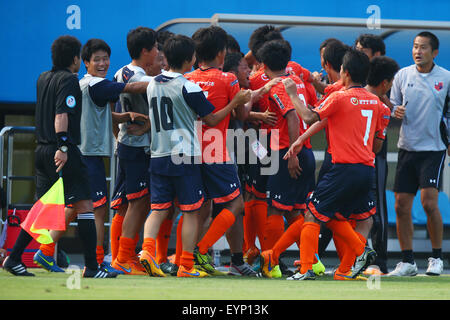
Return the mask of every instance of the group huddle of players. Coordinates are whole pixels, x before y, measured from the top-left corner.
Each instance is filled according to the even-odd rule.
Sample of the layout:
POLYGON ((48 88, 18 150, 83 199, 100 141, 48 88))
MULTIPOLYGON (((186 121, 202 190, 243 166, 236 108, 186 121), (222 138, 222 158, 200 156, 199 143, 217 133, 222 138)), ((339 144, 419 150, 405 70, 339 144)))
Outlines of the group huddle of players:
MULTIPOLYGON (((312 73, 291 59, 292 49, 278 28, 266 25, 254 30, 249 41, 249 53, 243 54, 234 38, 218 26, 200 28, 190 37, 138 27, 127 34, 127 46, 132 61, 115 73, 114 81, 105 79, 109 65, 110 49, 102 39, 91 39, 83 47, 81 57, 88 72, 80 81, 83 103, 80 150, 89 175, 97 234, 97 262, 105 271, 104 277, 114 277, 118 274, 133 275, 200 277, 226 274, 217 270, 210 253, 214 244, 225 234, 232 254, 228 274, 277 278, 287 274, 289 280, 310 280, 325 271, 317 250, 321 228, 331 230, 341 263, 334 273, 335 280, 357 279, 374 260, 377 253, 366 245, 376 207, 373 191, 375 154, 381 149, 391 114, 386 96, 399 65, 387 57, 369 58, 367 54, 335 39, 325 39, 320 48, 320 57, 327 79, 319 72, 312 73), (103 247, 103 222, 107 209, 104 158, 111 156, 106 145, 114 135, 116 140, 117 177, 110 206, 117 211, 111 222, 111 263, 106 263, 103 247), (316 163, 309 138, 321 130, 326 131, 327 149, 316 181, 316 163), (300 252, 295 274, 279 261, 280 255, 296 242, 300 252), (180 213, 176 235, 176 252, 171 260, 168 256, 168 247, 173 225, 180 213), (143 228, 142 250, 137 248, 143 228), (99 154, 96 140, 106 152, 99 154), (231 131, 233 137, 231 147, 227 138, 231 131)), ((35 259, 49 271, 62 272, 51 260, 56 247, 52 244, 42 244, 35 259)), ((62 232, 52 237, 57 242, 62 232)))
MULTIPOLYGON (((229 273, 247 276, 281 277, 279 255, 295 242, 300 250, 297 272, 288 278, 292 280, 313 279, 325 270, 317 253, 321 223, 332 231, 341 261, 333 276, 338 280, 356 279, 374 260, 376 253, 365 245, 376 208, 372 190, 375 153, 381 149, 391 111, 383 102, 398 67, 392 59, 385 57, 370 59, 364 52, 351 48, 336 39, 327 39, 320 48, 321 62, 328 75, 328 82, 322 81, 321 74, 312 73, 291 59, 291 46, 274 26, 263 26, 254 31, 249 41, 250 52, 244 55, 232 37, 219 27, 200 28, 191 38, 167 33, 160 50, 167 69, 152 79, 147 89, 147 99, 149 111, 150 169, 149 194, 152 212, 145 221, 142 250, 138 258, 134 258, 135 238, 115 235, 111 237, 113 252, 112 267, 127 274, 148 274, 155 276, 176 275, 180 277, 199 277, 224 274, 216 269, 209 251, 224 234, 230 246, 231 258, 229 273), (326 130, 328 150, 316 183, 316 164, 309 137, 322 129, 326 130), (173 222, 179 212, 183 213, 178 223, 176 252, 172 261, 168 261, 167 250, 173 222), (234 144, 234 150, 227 149, 227 134, 230 128, 242 133, 254 130, 254 135, 245 134, 244 144, 234 144), (187 159, 201 157, 200 161, 190 160, 175 164, 173 158, 181 153, 187 159), (196 125, 198 118, 203 122, 200 130, 196 125), (256 161, 249 161, 251 152, 256 161), (268 170, 275 163, 276 171, 268 170), (255 245, 257 237, 261 248, 255 245)), ((123 70, 116 74, 116 80, 126 82, 126 75, 135 73, 123 70)), ((111 231, 117 230, 114 221, 127 215, 115 215, 111 231)), ((124 158, 119 151, 119 163, 124 158)), ((290 271, 283 267, 285 275, 290 271)), ((121 98, 122 109, 125 100, 121 98)))

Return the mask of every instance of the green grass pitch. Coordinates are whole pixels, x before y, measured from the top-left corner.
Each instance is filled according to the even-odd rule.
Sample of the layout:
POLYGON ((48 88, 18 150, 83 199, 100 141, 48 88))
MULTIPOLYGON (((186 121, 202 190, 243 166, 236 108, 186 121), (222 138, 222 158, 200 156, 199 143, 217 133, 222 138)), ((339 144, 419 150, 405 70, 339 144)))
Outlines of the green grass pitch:
POLYGON ((247 278, 233 276, 204 278, 200 279, 168 277, 164 278, 155 278, 143 276, 127 276, 121 275, 116 279, 81 279, 77 282, 75 274, 58 273, 49 273, 41 269, 29 269, 37 276, 33 277, 16 277, 0 269, 0 300, 179 300, 328 300, 450 300, 450 275, 443 275, 436 277, 421 275, 415 277, 399 278, 372 278, 373 281, 334 281, 331 276, 326 275, 318 278, 314 281, 288 281, 284 279, 247 278), (72 285, 76 288, 69 289, 72 285))

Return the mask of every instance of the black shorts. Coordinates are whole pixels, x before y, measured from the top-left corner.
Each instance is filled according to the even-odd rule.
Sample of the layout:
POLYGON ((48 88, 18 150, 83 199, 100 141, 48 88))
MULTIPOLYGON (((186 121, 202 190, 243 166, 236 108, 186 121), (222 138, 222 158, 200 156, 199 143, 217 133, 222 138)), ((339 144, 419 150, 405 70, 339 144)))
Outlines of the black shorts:
POLYGON ((434 188, 441 189, 442 185, 442 176, 446 152, 445 150, 441 151, 434 151, 412 152, 400 149, 398 155, 398 160, 395 178, 394 188, 394 192, 401 193, 410 193, 415 194, 419 188, 421 189, 430 187, 434 188))
MULTIPOLYGON (((73 145, 69 145, 68 152, 68 160, 62 170, 62 174, 64 189, 65 203, 66 205, 73 204, 82 200, 91 200, 91 192, 87 169, 81 158, 81 153, 77 146, 73 145)), ((56 166, 54 162, 54 156, 57 149, 57 145, 43 145, 39 144, 35 151, 36 183, 36 193, 39 200, 53 185, 58 180, 59 175, 56 171, 56 166)))

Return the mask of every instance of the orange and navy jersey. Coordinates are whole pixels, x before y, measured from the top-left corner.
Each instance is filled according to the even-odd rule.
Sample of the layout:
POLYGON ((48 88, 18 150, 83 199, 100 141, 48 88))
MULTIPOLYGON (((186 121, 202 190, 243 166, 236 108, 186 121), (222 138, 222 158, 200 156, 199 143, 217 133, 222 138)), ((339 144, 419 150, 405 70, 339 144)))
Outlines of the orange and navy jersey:
MULTIPOLYGON (((279 82, 278 84, 272 87, 269 93, 269 110, 275 113, 277 117, 276 125, 271 130, 278 129, 278 141, 272 130, 272 132, 270 145, 272 150, 279 150, 289 148, 290 144, 288 126, 286 118, 287 113, 292 112, 296 112, 295 108, 291 100, 286 91, 283 83, 279 82)), ((291 74, 280 77, 283 78, 290 78, 294 80, 297 86, 297 93, 304 103, 305 88, 304 84, 299 77, 291 74)), ((299 116, 299 134, 304 133, 308 127, 299 116)), ((305 144, 306 147, 311 148, 309 140, 305 144)))
MULTIPOLYGON (((345 88, 343 84, 342 80, 339 80, 334 83, 327 86, 324 90, 324 94, 322 98, 315 105, 315 107, 317 107, 321 104, 328 98, 331 93, 342 90, 345 88)), ((329 143, 328 131, 325 127, 325 135, 328 147, 328 151, 331 155, 331 151, 329 143)))
POLYGON ((324 90, 324 94, 322 97, 314 106, 316 106, 316 107, 323 103, 323 101, 325 101, 331 93, 338 91, 339 91, 345 88, 341 79, 331 84, 327 85, 324 90))
MULTIPOLYGON (((195 83, 201 87, 207 99, 215 108, 214 113, 215 113, 224 108, 234 97, 240 90, 238 80, 233 73, 224 72, 216 68, 211 68, 203 69, 199 68, 194 71, 185 75, 187 79, 195 83)), ((219 130, 222 140, 221 145, 222 145, 221 149, 214 147, 210 155, 204 153, 203 158, 205 162, 225 162, 230 160, 226 146, 226 131, 229 127, 230 115, 229 113, 220 123, 213 127, 215 130, 219 130), (209 159, 211 155, 213 159, 209 159)), ((212 128, 203 123, 202 130, 202 152, 212 143, 217 144, 213 137, 210 141, 207 131, 212 128)), ((214 137, 215 136, 214 131, 210 131, 214 137)))
POLYGON ((315 106, 317 102, 318 101, 316 92, 314 87, 311 82, 308 81, 308 80, 310 76, 310 72, 308 69, 304 68, 299 64, 298 63, 293 61, 289 61, 285 71, 289 74, 293 74, 300 78, 304 83, 306 92, 305 97, 307 103, 312 106, 315 106))
POLYGON ((328 118, 328 128, 329 141, 332 158, 332 163, 359 163, 374 167, 375 154, 372 150, 375 133, 384 130, 380 115, 382 103, 377 96, 360 87, 354 87, 346 90, 343 90, 332 93, 321 105, 314 109, 321 119, 328 118))
POLYGON ((385 140, 387 127, 390 121, 390 118, 391 112, 390 108, 383 103, 381 103, 380 108, 381 127, 377 133, 376 138, 380 139, 385 140))
MULTIPOLYGON (((270 80, 264 71, 264 66, 254 73, 249 77, 250 89, 253 91, 257 90, 264 86, 270 80)), ((256 112, 265 112, 269 106, 269 95, 265 94, 252 106, 252 110, 256 112)), ((266 129, 270 133, 271 126, 261 121, 260 129, 266 129)))

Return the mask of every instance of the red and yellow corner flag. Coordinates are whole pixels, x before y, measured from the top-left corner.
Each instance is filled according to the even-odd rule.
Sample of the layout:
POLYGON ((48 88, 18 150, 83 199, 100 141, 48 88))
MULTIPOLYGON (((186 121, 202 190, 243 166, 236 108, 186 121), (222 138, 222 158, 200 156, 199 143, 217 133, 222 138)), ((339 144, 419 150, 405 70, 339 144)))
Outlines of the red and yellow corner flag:
POLYGON ((48 230, 65 230, 65 215, 64 211, 65 207, 64 196, 64 190, 62 177, 60 177, 54 185, 33 205, 21 227, 26 231, 38 242, 42 244, 48 244, 54 242, 48 230))

